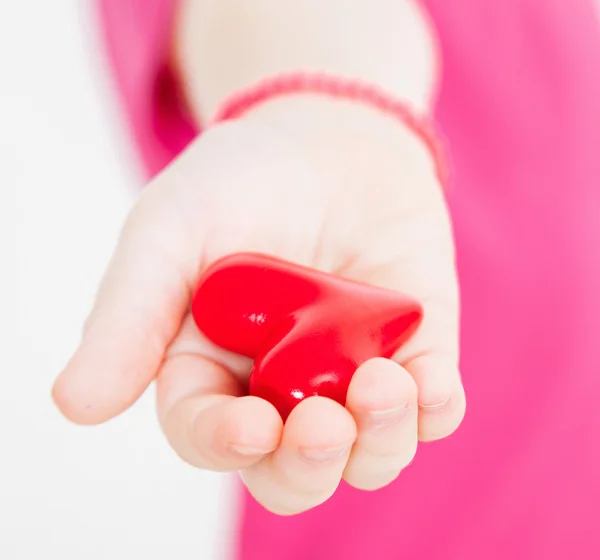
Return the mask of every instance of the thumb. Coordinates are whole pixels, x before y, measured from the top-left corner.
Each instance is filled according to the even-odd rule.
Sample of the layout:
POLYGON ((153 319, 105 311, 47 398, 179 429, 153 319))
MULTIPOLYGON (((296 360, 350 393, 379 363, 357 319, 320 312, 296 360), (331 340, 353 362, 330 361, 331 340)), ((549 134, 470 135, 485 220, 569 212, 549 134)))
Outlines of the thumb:
POLYGON ((63 414, 76 423, 91 424, 101 423, 124 411, 139 398, 153 379, 162 361, 165 350, 179 329, 198 273, 201 242, 184 232, 183 222, 175 209, 166 199, 167 190, 161 187, 159 178, 156 183, 148 187, 131 213, 126 223, 116 250, 102 282, 92 311, 87 321, 81 343, 57 380, 53 389, 53 398, 63 414))

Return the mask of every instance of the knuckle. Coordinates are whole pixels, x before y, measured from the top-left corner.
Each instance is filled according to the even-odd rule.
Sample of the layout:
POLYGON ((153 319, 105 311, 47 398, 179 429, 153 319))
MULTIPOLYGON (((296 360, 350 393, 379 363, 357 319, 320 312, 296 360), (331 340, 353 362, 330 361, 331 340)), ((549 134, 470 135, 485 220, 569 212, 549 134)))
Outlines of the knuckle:
POLYGON ((451 397, 447 406, 442 409, 438 412, 433 414, 428 414, 419 422, 419 440, 426 442, 439 440, 450 436, 459 428, 466 414, 466 403, 464 391, 461 386, 451 397))

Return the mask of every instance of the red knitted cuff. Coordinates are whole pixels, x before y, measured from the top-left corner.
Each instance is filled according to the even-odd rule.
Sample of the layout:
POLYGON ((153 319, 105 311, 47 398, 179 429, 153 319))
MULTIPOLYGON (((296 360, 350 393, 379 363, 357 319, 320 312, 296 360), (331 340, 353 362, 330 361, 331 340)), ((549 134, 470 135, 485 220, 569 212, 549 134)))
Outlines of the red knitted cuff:
POLYGON ((356 80, 322 74, 316 74, 300 72, 268 78, 250 87, 235 93, 224 102, 213 119, 213 123, 238 118, 250 110, 263 103, 272 99, 289 95, 310 94, 324 95, 334 98, 353 101, 370 106, 399 120, 421 139, 429 149, 435 162, 438 179, 444 187, 448 183, 449 171, 440 135, 431 123, 420 117, 404 102, 372 85, 356 80))

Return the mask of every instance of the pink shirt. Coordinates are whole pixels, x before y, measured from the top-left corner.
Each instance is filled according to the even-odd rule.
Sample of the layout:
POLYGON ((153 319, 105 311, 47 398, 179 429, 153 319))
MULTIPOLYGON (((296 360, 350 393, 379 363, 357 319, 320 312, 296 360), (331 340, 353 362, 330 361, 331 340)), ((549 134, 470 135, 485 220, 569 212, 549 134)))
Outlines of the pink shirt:
MULTIPOLYGON (((600 145, 600 29, 591 0, 427 0, 427 4, 442 41, 445 71, 437 118, 450 142, 456 179, 449 200, 455 224, 463 296, 462 367, 469 403, 466 421, 456 434, 444 441, 421 446, 415 461, 390 488, 364 494, 343 486, 326 505, 295 518, 279 518, 269 514, 245 495, 238 554, 241 560, 501 560, 600 560, 600 145)), ((165 166, 198 133, 180 111, 175 85, 164 62, 174 0, 100 0, 102 23, 133 134, 150 176, 165 166)))

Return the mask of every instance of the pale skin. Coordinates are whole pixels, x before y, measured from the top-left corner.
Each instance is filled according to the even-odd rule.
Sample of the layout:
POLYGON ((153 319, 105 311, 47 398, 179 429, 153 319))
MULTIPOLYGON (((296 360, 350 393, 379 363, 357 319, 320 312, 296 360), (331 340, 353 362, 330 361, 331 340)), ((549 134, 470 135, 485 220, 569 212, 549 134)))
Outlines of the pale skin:
MULTIPOLYGON (((450 220, 431 156, 421 141, 401 123, 365 106, 323 98, 298 96, 266 103, 240 119, 208 130, 146 188, 132 210, 85 327, 81 343, 55 384, 53 396, 60 410, 76 424, 100 424, 125 411, 155 381, 158 413, 167 441, 184 460, 201 469, 239 471, 250 492, 266 508, 280 515, 296 514, 319 505, 331 497, 342 478, 357 489, 376 490, 392 482, 413 459, 418 443, 447 437, 459 426, 465 411, 465 397, 459 372, 458 291, 450 220), (423 303, 426 318, 415 337, 390 360, 376 358, 359 367, 350 386, 346 407, 321 397, 308 398, 295 409, 284 426, 272 404, 246 394, 250 360, 219 349, 199 334, 189 314, 189 301, 201 271, 217 258, 239 251, 259 251, 346 277, 408 293, 423 303)), ((225 96, 266 76, 293 70, 311 69, 356 77, 374 83, 409 102, 425 115, 430 111, 437 74, 434 34, 412 2, 401 0, 313 0, 294 3, 264 0, 249 3, 241 0, 185 0, 174 33, 173 57, 195 118, 206 123, 225 96)))

